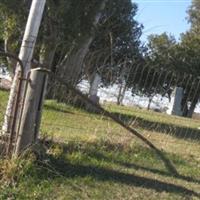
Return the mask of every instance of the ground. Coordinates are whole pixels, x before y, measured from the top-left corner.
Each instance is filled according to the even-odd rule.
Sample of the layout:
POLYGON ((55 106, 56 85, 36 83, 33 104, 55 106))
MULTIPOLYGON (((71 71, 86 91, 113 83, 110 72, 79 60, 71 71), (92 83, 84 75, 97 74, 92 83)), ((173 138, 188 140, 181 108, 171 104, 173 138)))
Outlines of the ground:
MULTIPOLYGON (((157 153, 121 127, 105 116, 90 113, 84 110, 68 105, 56 103, 55 101, 46 101, 45 103, 41 129, 42 138, 47 138, 35 148, 34 153, 28 153, 19 159, 9 160, 1 160, 0 175, 1 179, 0 194, 0 199, 93 199, 110 199, 142 199, 146 200, 163 199, 200 199, 198 192, 200 191, 200 147, 198 133, 199 121, 177 117, 174 117, 163 114, 136 108, 118 106, 111 104, 104 105, 105 108, 119 116, 121 120, 138 129, 142 134, 159 148, 163 156, 161 158, 157 153), (178 173, 174 173, 170 166, 174 167, 178 173)), ((5 101, 6 91, 0 100, 5 101)))

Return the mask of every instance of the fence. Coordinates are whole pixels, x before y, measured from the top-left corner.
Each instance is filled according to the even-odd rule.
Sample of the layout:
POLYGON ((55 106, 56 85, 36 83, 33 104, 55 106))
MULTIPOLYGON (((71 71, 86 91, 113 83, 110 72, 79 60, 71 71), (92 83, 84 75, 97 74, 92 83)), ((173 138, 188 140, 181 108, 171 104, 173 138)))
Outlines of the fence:
POLYGON ((44 134, 50 135, 57 140, 68 142, 76 141, 93 142, 100 140, 118 144, 129 144, 134 141, 142 145, 146 145, 154 149, 167 149, 172 153, 176 151, 181 152, 183 149, 198 157, 197 149, 199 149, 200 132, 199 127, 199 120, 195 119, 178 116, 176 115, 187 115, 190 109, 198 111, 198 107, 199 89, 199 78, 184 74, 180 75, 174 72, 154 69, 146 66, 142 67, 133 66, 133 71, 132 88, 124 85, 125 90, 123 99, 126 105, 117 105, 116 106, 121 84, 114 84, 108 88, 99 86, 100 103, 100 107, 93 102, 99 99, 90 98, 89 92, 90 90, 90 85, 88 81, 84 80, 78 84, 76 88, 72 87, 65 79, 53 75, 50 79, 51 80, 44 109, 41 131, 44 134), (171 115, 166 114, 166 108, 169 101, 175 105, 171 110, 171 115), (181 95, 177 94, 177 90, 181 90, 181 95), (173 93, 177 96, 178 100, 173 97, 173 93), (135 140, 132 136, 136 136, 139 140, 135 140), (146 103, 140 103, 145 98, 146 103))
MULTIPOLYGON (((71 141, 88 141, 92 142, 99 140, 128 144, 132 141, 132 135, 136 136, 140 140, 136 140, 140 145, 145 144, 158 152, 161 148, 170 148, 171 151, 175 150, 177 145, 194 154, 194 148, 199 148, 198 144, 200 139, 199 120, 186 118, 165 114, 168 101, 172 101, 175 107, 172 114, 183 115, 190 115, 190 111, 198 110, 198 104, 200 85, 200 81, 198 77, 194 77, 186 74, 179 74, 169 71, 155 69, 148 66, 129 66, 128 71, 133 76, 122 76, 118 79, 114 76, 111 87, 98 87, 100 98, 100 104, 97 104, 98 98, 95 99, 88 94, 90 90, 90 85, 86 78, 81 81, 76 87, 72 86, 62 77, 53 74, 51 75, 47 92, 47 98, 45 102, 43 116, 41 126, 41 135, 50 135, 58 140, 70 142, 71 141), (173 99, 172 94, 173 90, 178 97, 173 99), (123 100, 125 105, 116 105, 116 103, 121 104, 123 100), (119 102, 119 96, 123 96, 119 102), (178 89, 180 94, 177 94, 178 89)), ((0 90, 0 104, 1 114, 0 123, 2 124, 8 98, 9 88, 2 81, 4 78, 0 81, 4 88, 0 90)), ((15 139, 10 135, 5 137, 1 135, 1 140, 9 146, 10 144, 15 145, 15 139)), ((9 147, 3 147, 5 151, 9 147)))
MULTIPOLYGON (((150 130, 158 131, 163 128, 163 132, 174 134, 178 133, 186 138, 193 138, 198 139, 199 136, 198 131, 199 126, 198 121, 190 119, 176 117, 176 115, 182 116, 193 117, 191 115, 194 111, 199 112, 199 107, 198 102, 200 91, 200 78, 185 74, 180 75, 170 71, 159 71, 151 67, 142 67, 138 68, 137 66, 132 68, 133 78, 127 81, 127 85, 117 84, 113 84, 112 86, 101 88, 103 87, 98 87, 100 97, 100 101, 103 106, 114 105, 114 103, 123 103, 118 101, 121 89, 121 86, 125 88, 122 100, 124 101, 125 107, 119 107, 119 110, 126 110, 126 107, 132 107, 133 111, 130 121, 134 121, 140 126, 150 130), (149 114, 155 113, 158 117, 166 119, 170 122, 168 123, 163 123, 159 120, 149 120, 150 116, 146 121, 142 113, 149 114), (177 126, 173 125, 175 119, 180 120, 185 124, 190 122, 193 125, 184 127, 181 123, 177 123, 177 126), (166 112, 175 116, 165 115, 166 112), (166 109, 171 106, 171 109, 166 109), (130 88, 129 85, 133 85, 130 88), (141 109, 141 115, 139 112, 141 109), (135 110, 136 114, 133 114, 135 110)), ((49 99, 53 99, 59 102, 64 102, 73 106, 73 105, 85 108, 87 111, 87 107, 80 97, 75 97, 71 90, 67 89, 67 82, 62 84, 57 80, 54 80, 53 83, 49 89, 51 91, 47 95, 49 99)), ((85 79, 76 87, 83 93, 88 94, 90 85, 85 79)))

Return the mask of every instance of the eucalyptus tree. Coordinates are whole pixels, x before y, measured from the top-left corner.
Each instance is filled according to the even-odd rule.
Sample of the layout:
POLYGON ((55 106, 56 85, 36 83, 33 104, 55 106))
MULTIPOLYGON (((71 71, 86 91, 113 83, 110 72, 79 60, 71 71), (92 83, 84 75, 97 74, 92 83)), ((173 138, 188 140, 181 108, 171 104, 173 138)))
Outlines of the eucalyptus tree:
POLYGON ((191 25, 191 30, 189 31, 192 31, 196 33, 199 33, 200 31, 200 1, 198 0, 192 0, 192 5, 189 7, 188 12, 188 21, 189 21, 191 25))
POLYGON ((177 55, 177 59, 180 70, 181 70, 189 75, 186 76, 188 77, 186 83, 188 83, 184 88, 184 95, 182 103, 183 107, 183 115, 189 117, 191 117, 200 98, 200 82, 199 78, 200 74, 200 53, 199 55, 200 49, 200 1, 198 0, 192 0, 192 3, 188 10, 188 22, 189 22, 191 26, 189 30, 185 33, 181 35, 181 41, 178 48, 177 55), (189 78, 192 76, 194 78, 189 78))
POLYGON ((117 0, 113 1, 109 1, 106 6, 102 17, 100 20, 100 25, 96 32, 96 36, 90 47, 87 58, 85 64, 85 70, 89 80, 93 84, 97 73, 101 76, 102 84, 105 86, 115 83, 120 84, 120 88, 123 84, 123 89, 119 90, 123 93, 118 96, 123 96, 125 90, 127 85, 125 80, 129 73, 130 69, 134 63, 134 57, 137 57, 140 51, 140 38, 142 31, 143 26, 136 21, 135 18, 138 10, 137 5, 133 3, 129 0, 117 0))
MULTIPOLYGON (((87 0, 86 1, 76 0, 67 0, 69 1, 62 0, 58 1, 51 0, 47 1, 47 6, 44 19, 43 27, 41 31, 41 41, 42 41, 40 53, 40 57, 43 62, 50 66, 53 64, 56 65, 57 70, 61 72, 62 75, 64 71, 66 71, 71 67, 67 64, 77 52, 80 48, 85 39, 91 35, 92 28, 95 18, 99 13, 100 5, 99 1, 95 0, 91 1, 87 0), (49 65, 49 60, 51 62, 49 65)), ((68 73, 64 73, 67 79, 68 73)), ((76 62, 77 58, 73 61, 76 62)))
POLYGON ((148 43, 140 47, 140 51, 138 55, 134 59, 134 64, 129 73, 128 80, 127 78, 128 87, 132 89, 132 95, 143 96, 148 97, 149 101, 148 108, 149 109, 154 96, 157 95, 166 96, 170 99, 171 88, 170 86, 172 81, 170 77, 169 70, 173 68, 172 63, 171 56, 176 45, 176 41, 173 36, 164 33, 160 35, 150 35, 148 38, 148 43))
MULTIPOLYGON (((126 59, 130 59, 138 54, 140 42, 139 38, 141 34, 142 27, 134 18, 137 12, 137 6, 129 0, 115 0, 111 1, 105 0, 100 1, 96 0, 66 0, 61 0, 57 1, 53 0, 47 0, 46 7, 35 51, 34 57, 58 75, 67 80, 75 86, 85 74, 90 75, 98 69, 104 84, 108 84, 119 78, 118 74, 124 74, 124 65, 117 65, 116 63, 123 63, 126 59), (88 52, 93 54, 95 52, 101 52, 101 54, 95 54, 96 66, 93 65, 87 66, 85 60, 88 52)), ((19 48, 24 29, 26 19, 31 1, 18 0, 8 1, 2 0, 0 3, 2 11, 0 15, 1 19, 0 24, 1 35, 5 42, 5 49, 12 52, 17 53, 19 48), (9 22, 5 24, 6 20, 9 22)))
MULTIPOLYGON (((161 94, 163 88, 168 88, 167 92, 172 91, 172 88, 179 87, 183 87, 182 110, 183 116, 187 117, 191 117, 197 104, 199 100, 200 95, 200 89, 199 80, 198 76, 200 75, 200 58, 199 54, 200 48, 200 38, 196 31, 197 31, 197 25, 195 27, 185 33, 181 34, 181 40, 178 42, 176 42, 173 36, 168 35, 164 33, 160 35, 154 35, 149 37, 148 50, 147 54, 149 58, 148 65, 156 69, 156 70, 167 71, 171 73, 172 79, 168 78, 164 84, 162 83, 159 88, 158 93, 161 94), (170 82, 171 88, 167 86, 170 82)), ((168 97, 171 95, 168 92, 168 97)))
POLYGON ((199 83, 200 71, 200 54, 199 56, 200 48, 200 36, 192 31, 184 34, 183 33, 181 43, 179 46, 177 60, 179 68, 186 74, 187 74, 188 79, 188 83, 187 85, 185 81, 184 92, 184 97, 182 102, 183 106, 183 115, 188 117, 192 117, 192 115, 196 106, 199 101, 200 97, 200 87, 199 83))

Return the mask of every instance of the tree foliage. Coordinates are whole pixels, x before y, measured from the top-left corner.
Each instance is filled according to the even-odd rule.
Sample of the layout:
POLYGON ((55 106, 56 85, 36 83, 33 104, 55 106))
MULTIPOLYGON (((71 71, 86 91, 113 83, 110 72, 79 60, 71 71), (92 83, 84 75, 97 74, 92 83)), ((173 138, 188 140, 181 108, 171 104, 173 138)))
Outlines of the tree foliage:
POLYGON ((129 71, 127 68, 131 67, 127 64, 131 60, 133 63, 134 58, 140 54, 140 44, 141 46, 140 38, 142 31, 143 26, 136 21, 135 19, 138 9, 136 4, 134 4, 129 0, 116 0, 114 1, 108 1, 105 11, 100 21, 100 25, 98 30, 96 30, 96 36, 90 48, 89 55, 89 62, 87 62, 89 73, 93 73, 97 70, 101 75, 104 84, 109 84, 118 81, 118 79, 124 79, 129 71), (91 61, 91 56, 93 58, 91 61), (124 76, 122 77, 122 73, 124 76))
MULTIPOLYGON (((172 82, 172 87, 176 87, 178 86, 184 88, 184 94, 182 102, 182 107, 183 115, 191 117, 195 107, 199 100, 200 96, 199 80, 200 72, 200 53, 199 55, 200 47, 200 10, 200 2, 197 0, 193 0, 191 6, 188 11, 188 20, 191 25, 191 29, 181 35, 180 41, 176 41, 173 36, 164 33, 160 35, 151 35, 149 38, 147 47, 148 49, 145 59, 148 64, 152 67, 157 69, 166 70, 170 70, 176 74, 175 78, 177 81, 172 82)), ((170 80, 165 79, 170 82, 170 80)), ((163 83, 161 86, 163 87, 163 83)))

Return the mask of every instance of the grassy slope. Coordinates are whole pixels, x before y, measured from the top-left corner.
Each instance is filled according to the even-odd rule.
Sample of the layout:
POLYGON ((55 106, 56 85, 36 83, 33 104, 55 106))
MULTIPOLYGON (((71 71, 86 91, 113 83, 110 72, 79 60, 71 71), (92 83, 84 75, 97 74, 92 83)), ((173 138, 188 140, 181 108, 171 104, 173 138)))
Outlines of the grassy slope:
MULTIPOLYGON (((179 173, 179 176, 174 176, 155 153, 120 127, 105 117, 99 115, 91 114, 79 109, 75 109, 69 106, 58 104, 52 101, 47 101, 45 107, 45 111, 43 116, 42 129, 43 134, 52 135, 58 144, 49 145, 48 150, 48 154, 43 155, 40 162, 36 162, 34 158, 27 160, 20 160, 10 164, 3 162, 1 170, 6 174, 5 178, 2 182, 0 189, 0 199, 103 199, 198 199, 193 191, 200 192, 200 145, 198 141, 187 140, 157 132, 146 130, 142 130, 145 136, 155 143, 162 151, 165 156, 171 160, 179 173), (14 179, 6 184, 6 180, 14 179)), ((131 108, 111 106, 109 109, 115 112, 131 115, 139 115, 143 118, 158 122, 173 123, 179 126, 185 126, 186 124, 192 128, 197 126, 198 122, 176 117, 171 117, 161 114, 148 112, 131 108)))
POLYGON ((157 113, 153 111, 149 111, 145 109, 141 109, 136 107, 129 107, 119 106, 111 104, 111 106, 110 107, 108 103, 105 107, 111 111, 121 113, 121 114, 132 115, 136 117, 140 118, 140 117, 149 121, 154 122, 162 123, 164 122, 167 124, 172 125, 176 125, 181 127, 185 127, 196 128, 200 127, 199 120, 191 119, 175 116, 172 117, 172 116, 162 113, 157 113))

